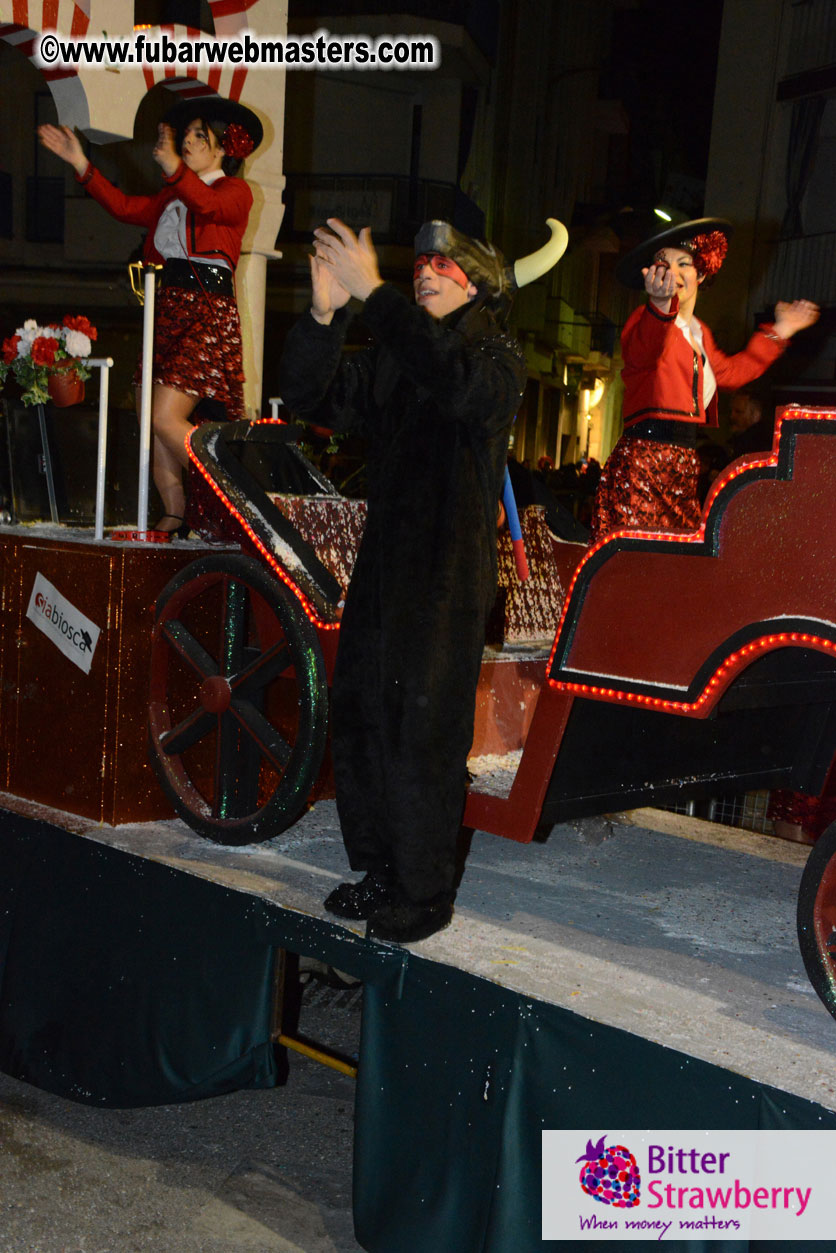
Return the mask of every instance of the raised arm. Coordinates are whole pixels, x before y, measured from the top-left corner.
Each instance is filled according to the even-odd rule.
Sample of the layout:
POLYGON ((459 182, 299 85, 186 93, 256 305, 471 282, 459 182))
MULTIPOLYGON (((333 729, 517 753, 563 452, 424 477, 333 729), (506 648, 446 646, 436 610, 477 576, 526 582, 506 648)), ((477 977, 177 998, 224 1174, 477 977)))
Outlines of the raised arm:
POLYGON ((88 160, 75 133, 65 126, 44 125, 38 128, 39 139, 42 145, 61 159, 72 166, 78 179, 92 197, 117 219, 132 225, 149 226, 154 219, 154 198, 146 196, 128 196, 108 181, 88 160))
POLYGON ((819 307, 806 299, 792 302, 778 302, 775 307, 775 323, 760 326, 741 352, 727 356, 718 349, 707 327, 703 333, 708 335, 712 365, 719 386, 727 390, 741 387, 761 376, 784 351, 789 340, 793 335, 815 323, 819 316, 819 307))
POLYGON ((38 127, 38 134, 41 144, 59 158, 73 167, 77 175, 83 174, 88 164, 88 160, 75 133, 69 127, 63 126, 59 127, 46 124, 38 127))
POLYGON ((665 264, 653 265, 642 270, 648 300, 638 316, 634 314, 627 320, 622 337, 622 352, 626 364, 637 369, 652 369, 661 355, 671 335, 677 333, 675 324, 679 306, 675 280, 671 269, 665 264))
POLYGON ((790 338, 798 332, 811 326, 818 320, 820 312, 819 306, 808 300, 801 299, 791 302, 778 302, 774 308, 775 316, 774 331, 786 340, 790 338))
POLYGON ((317 256, 310 256, 312 299, 310 311, 291 328, 284 345, 279 367, 279 389, 283 402, 298 416, 338 430, 361 427, 368 415, 371 393, 372 370, 369 352, 354 353, 342 358, 342 348, 350 316, 345 308, 350 297, 329 268, 317 256))
POLYGON ((167 185, 176 189, 177 195, 188 208, 207 221, 226 226, 245 226, 253 200, 252 192, 245 180, 235 177, 223 177, 210 184, 205 183, 181 161, 174 173, 164 179, 167 185))
POLYGON ((175 132, 171 126, 161 123, 158 129, 158 137, 153 153, 154 160, 160 165, 167 185, 175 188, 178 196, 188 208, 206 220, 220 225, 244 228, 253 202, 252 191, 243 179, 231 177, 220 178, 211 183, 206 183, 183 162, 175 147, 175 132))
POLYGON ((406 379, 433 397, 438 412, 458 421, 474 421, 482 426, 488 414, 499 412, 498 395, 512 409, 518 402, 522 385, 521 353, 509 335, 487 334, 482 342, 472 342, 443 319, 439 321, 407 300, 396 288, 383 282, 378 267, 377 257, 368 227, 355 235, 343 222, 328 218, 328 231, 321 228, 315 232, 316 257, 345 291, 364 302, 363 319, 380 344, 392 355, 406 379))

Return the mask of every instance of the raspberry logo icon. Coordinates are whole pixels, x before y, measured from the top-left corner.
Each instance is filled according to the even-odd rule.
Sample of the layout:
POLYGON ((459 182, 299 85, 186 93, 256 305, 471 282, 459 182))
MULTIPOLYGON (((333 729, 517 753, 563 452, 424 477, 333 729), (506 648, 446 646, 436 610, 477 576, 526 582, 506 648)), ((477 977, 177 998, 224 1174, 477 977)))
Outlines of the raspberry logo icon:
POLYGON ((640 1173, 635 1157, 627 1147, 620 1145, 606 1145, 606 1134, 595 1145, 590 1138, 587 1142, 586 1152, 575 1161, 583 1163, 579 1178, 582 1190, 598 1202, 618 1208, 632 1208, 640 1203, 640 1173))

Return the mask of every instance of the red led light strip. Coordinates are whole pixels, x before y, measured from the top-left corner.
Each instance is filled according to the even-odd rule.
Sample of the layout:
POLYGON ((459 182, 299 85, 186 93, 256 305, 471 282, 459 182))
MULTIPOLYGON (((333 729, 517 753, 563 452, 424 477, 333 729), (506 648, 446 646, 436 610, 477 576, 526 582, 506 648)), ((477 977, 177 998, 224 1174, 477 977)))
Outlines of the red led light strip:
POLYGON ((714 673, 697 699, 692 702, 670 700, 601 686, 549 679, 549 684, 557 690, 600 699, 617 701, 677 713, 694 714, 711 707, 722 694, 735 674, 756 657, 778 647, 788 645, 811 648, 836 656, 836 643, 822 637, 800 632, 784 632, 759 637, 729 655, 714 673))
MULTIPOLYGON (((191 431, 184 442, 190 459, 215 494, 249 537, 251 541, 280 579, 298 599, 307 617, 319 630, 339 630, 339 622, 326 622, 321 619, 310 602, 298 586, 280 565, 275 557, 258 537, 246 519, 235 507, 210 475, 191 449, 191 431)), ((285 425, 281 419, 265 418, 252 425, 269 424, 285 425)))
MULTIPOLYGON (((810 647, 836 655, 836 645, 821 637, 794 632, 761 637, 732 654, 716 671, 696 701, 692 702, 673 701, 597 685, 562 681, 548 677, 547 682, 556 690, 602 699, 619 701, 679 713, 695 713, 718 698, 734 674, 744 662, 775 647, 790 644, 810 647)), ((611 533, 596 543, 587 551, 574 572, 564 603, 547 667, 547 676, 551 669, 574 589, 583 568, 600 549, 615 539, 638 539, 666 543, 700 543, 704 540, 706 520, 712 504, 721 491, 738 477, 753 470, 777 465, 782 421, 835 421, 836 410, 812 411, 792 408, 781 412, 776 420, 772 453, 761 457, 751 457, 734 463, 715 480, 704 504, 702 521, 698 530, 691 533, 679 533, 621 530, 611 533)))

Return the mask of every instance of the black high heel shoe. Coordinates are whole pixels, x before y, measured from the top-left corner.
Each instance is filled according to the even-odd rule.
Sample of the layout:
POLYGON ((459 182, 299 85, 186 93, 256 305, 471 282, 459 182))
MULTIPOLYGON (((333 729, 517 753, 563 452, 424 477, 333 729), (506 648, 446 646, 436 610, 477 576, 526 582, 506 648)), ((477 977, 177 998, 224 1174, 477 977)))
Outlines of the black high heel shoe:
POLYGON ((172 538, 183 539, 187 539, 191 533, 191 529, 182 516, 165 513, 160 518, 153 529, 168 535, 172 538), (175 528, 167 529, 160 525, 165 519, 170 519, 178 522, 182 524, 175 528))

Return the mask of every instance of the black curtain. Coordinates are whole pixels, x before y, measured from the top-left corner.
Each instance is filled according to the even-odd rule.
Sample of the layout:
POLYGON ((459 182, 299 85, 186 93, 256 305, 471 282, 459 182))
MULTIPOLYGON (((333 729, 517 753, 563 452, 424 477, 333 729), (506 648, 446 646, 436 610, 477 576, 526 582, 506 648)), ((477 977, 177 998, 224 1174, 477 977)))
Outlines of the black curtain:
POLYGON ((825 106, 825 97, 809 97, 794 101, 787 157, 785 182, 787 197, 787 205, 780 234, 785 238, 803 234, 801 206, 814 164, 821 122, 825 106))

